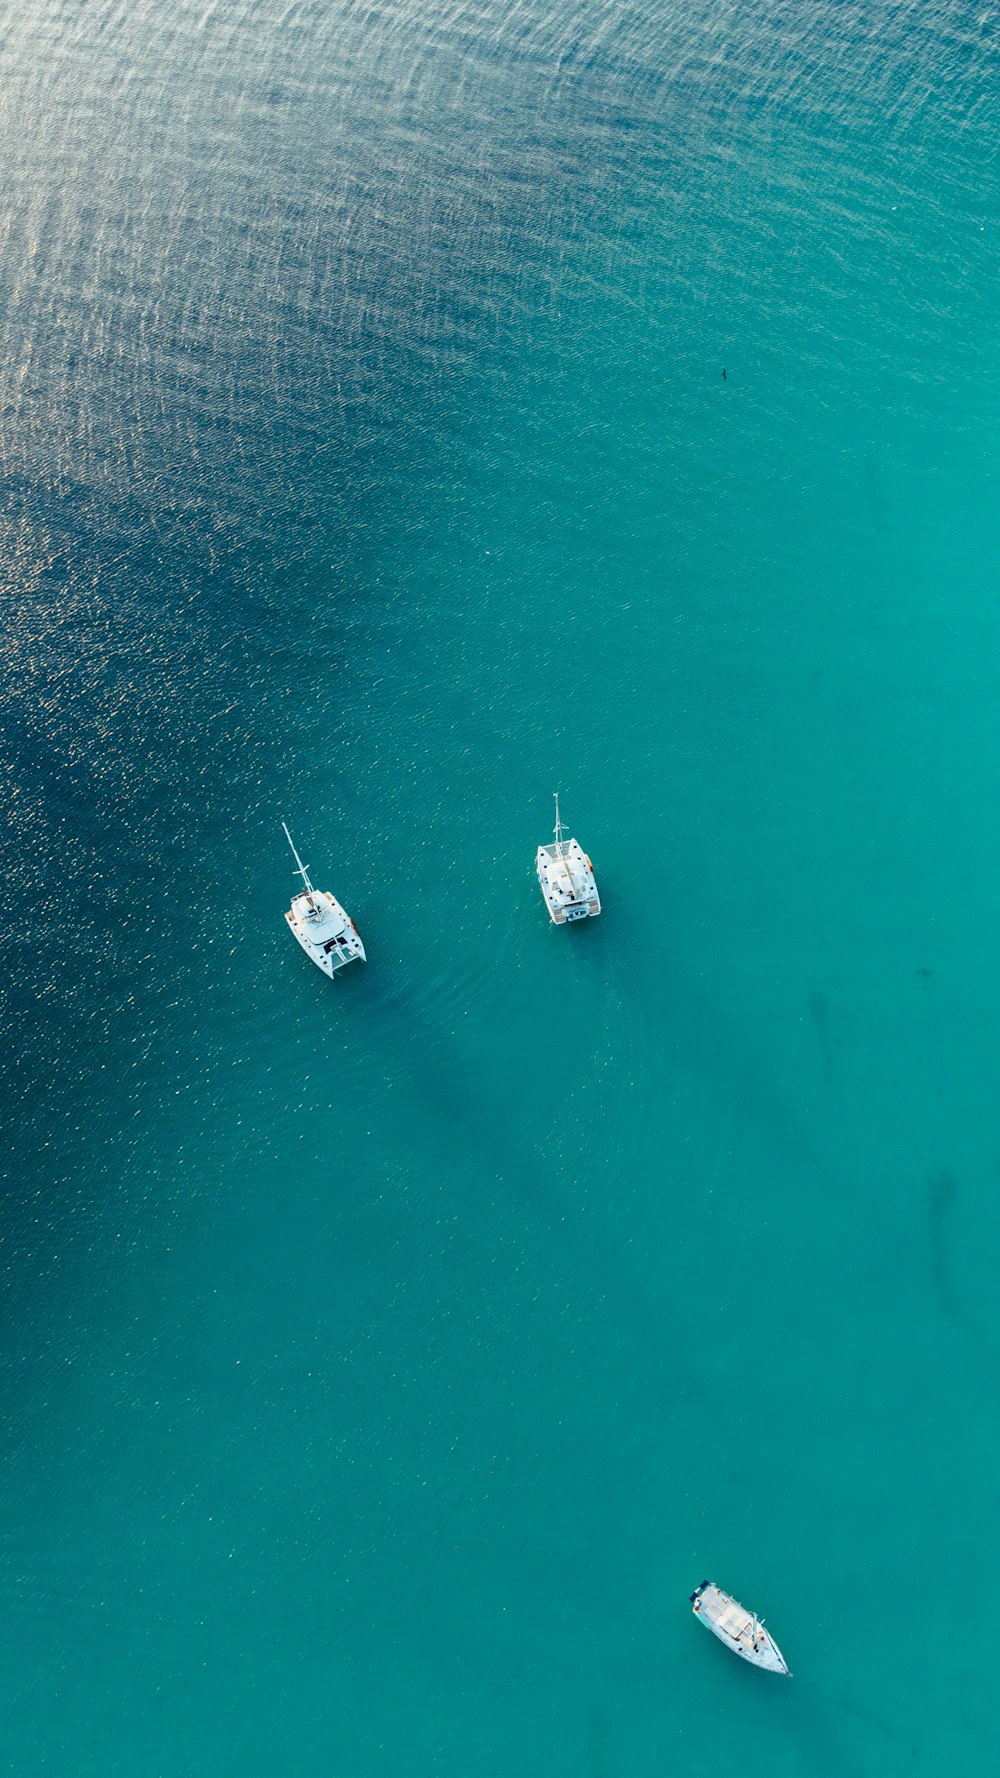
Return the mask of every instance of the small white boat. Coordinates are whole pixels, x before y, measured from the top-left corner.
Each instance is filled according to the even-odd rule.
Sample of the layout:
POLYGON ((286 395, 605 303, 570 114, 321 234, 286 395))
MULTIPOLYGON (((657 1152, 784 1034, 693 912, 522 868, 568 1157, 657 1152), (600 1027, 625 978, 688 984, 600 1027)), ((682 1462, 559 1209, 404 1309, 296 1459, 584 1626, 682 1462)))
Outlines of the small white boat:
POLYGON ((285 913, 285 918, 294 936, 312 962, 330 977, 351 962, 366 960, 366 954, 355 924, 330 892, 315 890, 297 852, 286 824, 282 822, 283 827, 304 886, 302 892, 293 896, 290 909, 285 913))
POLYGON ((561 924, 599 915, 601 906, 591 861, 574 837, 565 842, 559 815, 558 793, 555 797, 556 824, 554 844, 539 846, 536 855, 536 869, 541 890, 552 921, 561 924))
POLYGON ((759 1619, 713 1583, 704 1580, 691 1597, 694 1613, 718 1639, 742 1658, 769 1671, 789 1675, 789 1669, 778 1647, 759 1619))

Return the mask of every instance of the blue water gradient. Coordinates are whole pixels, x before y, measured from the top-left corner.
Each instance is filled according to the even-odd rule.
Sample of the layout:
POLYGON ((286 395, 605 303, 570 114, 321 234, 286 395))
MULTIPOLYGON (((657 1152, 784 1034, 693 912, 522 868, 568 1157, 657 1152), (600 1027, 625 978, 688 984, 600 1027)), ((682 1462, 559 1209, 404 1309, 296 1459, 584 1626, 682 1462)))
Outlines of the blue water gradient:
POLYGON ((3 776, 3 1420, 4 1770, 23 1778, 510 1778, 655 1778, 736 1761, 744 1778, 846 1778, 982 1770, 993 1744, 997 1328, 1000 628, 997 594, 997 19, 972 5, 452 0, 448 3, 27 0, 0 35, 0 404, 3 776), (280 819, 359 924, 371 961, 334 985, 309 968, 281 919, 292 884, 280 819), (606 912, 582 931, 550 927, 531 870, 556 789, 595 866, 606 912), (709 1575, 765 1614, 796 1675, 789 1684, 743 1668, 692 1622, 686 1596, 709 1575))

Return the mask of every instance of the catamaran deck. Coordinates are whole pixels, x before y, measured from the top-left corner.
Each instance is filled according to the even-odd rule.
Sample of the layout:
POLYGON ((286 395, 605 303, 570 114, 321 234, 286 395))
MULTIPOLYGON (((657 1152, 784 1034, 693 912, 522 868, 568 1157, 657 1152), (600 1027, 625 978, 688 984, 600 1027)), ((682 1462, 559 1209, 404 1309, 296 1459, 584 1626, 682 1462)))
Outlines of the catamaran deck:
POLYGON ((315 890, 286 825, 283 821, 283 827, 296 863, 296 874, 302 878, 303 890, 292 898, 291 906, 284 916, 293 935, 312 962, 329 976, 353 961, 366 961, 366 953, 356 926, 331 892, 315 890))
POLYGON ((330 892, 312 891, 295 897, 285 917, 296 939, 314 962, 327 973, 332 973, 356 960, 365 960, 365 952, 358 933, 344 910, 330 892))
POLYGON ((553 922, 564 923, 600 914, 601 906, 591 862, 575 839, 539 847, 536 858, 536 868, 543 895, 553 922))

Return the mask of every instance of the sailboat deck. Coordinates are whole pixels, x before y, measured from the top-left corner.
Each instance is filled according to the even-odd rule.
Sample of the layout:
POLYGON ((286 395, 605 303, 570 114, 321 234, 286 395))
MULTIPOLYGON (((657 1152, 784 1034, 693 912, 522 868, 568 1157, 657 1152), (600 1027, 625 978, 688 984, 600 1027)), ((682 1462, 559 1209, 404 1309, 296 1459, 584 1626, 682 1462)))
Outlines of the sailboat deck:
POLYGON ((780 1651, 761 1621, 713 1583, 705 1582, 692 1597, 694 1610, 706 1627, 736 1653, 753 1664, 775 1672, 787 1674, 788 1668, 780 1651))

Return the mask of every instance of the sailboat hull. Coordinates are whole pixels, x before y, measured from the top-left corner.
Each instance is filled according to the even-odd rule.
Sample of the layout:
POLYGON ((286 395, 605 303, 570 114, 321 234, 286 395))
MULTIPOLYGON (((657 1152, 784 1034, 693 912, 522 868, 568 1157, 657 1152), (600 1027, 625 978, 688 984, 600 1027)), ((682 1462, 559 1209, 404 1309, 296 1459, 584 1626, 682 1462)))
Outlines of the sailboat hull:
POLYGON ((694 1614, 727 1647, 741 1658, 765 1670, 790 1676, 788 1667, 780 1650, 761 1621, 713 1583, 704 1581, 691 1597, 694 1614))

